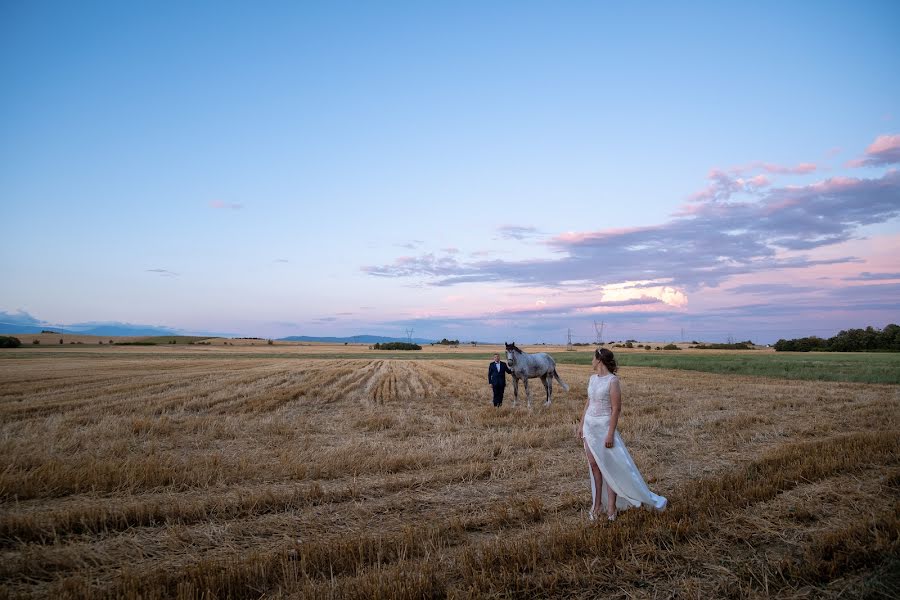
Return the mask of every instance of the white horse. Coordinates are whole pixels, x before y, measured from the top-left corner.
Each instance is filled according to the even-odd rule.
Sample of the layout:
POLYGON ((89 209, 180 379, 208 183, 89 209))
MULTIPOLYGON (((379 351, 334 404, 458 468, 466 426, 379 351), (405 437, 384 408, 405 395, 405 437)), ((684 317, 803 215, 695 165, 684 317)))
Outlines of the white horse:
POLYGON ((550 406, 552 394, 552 381, 554 377, 563 389, 569 391, 569 386, 560 379, 554 359, 547 353, 528 354, 517 347, 514 342, 511 344, 505 343, 507 359, 508 364, 512 372, 514 384, 514 392, 513 407, 518 401, 518 385, 519 379, 523 379, 528 408, 532 407, 528 382, 529 378, 540 377, 544 385, 546 393, 546 400, 543 406, 550 406))

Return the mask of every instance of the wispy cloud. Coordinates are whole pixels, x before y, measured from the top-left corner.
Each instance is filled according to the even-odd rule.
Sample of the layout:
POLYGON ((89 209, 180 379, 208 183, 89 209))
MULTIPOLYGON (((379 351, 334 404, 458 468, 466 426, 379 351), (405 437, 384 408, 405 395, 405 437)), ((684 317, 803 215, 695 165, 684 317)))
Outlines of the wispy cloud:
POLYGON ((814 163, 801 163, 794 166, 787 166, 759 161, 724 169, 715 168, 710 171, 707 177, 709 184, 703 189, 689 196, 689 200, 694 201, 716 200, 721 201, 729 200, 733 196, 740 193, 757 194, 763 189, 772 185, 772 180, 766 175, 807 175, 818 171, 818 166, 814 163))
POLYGON ((886 273, 882 273, 862 272, 857 276, 844 278, 845 281, 874 281, 893 280, 900 279, 900 272, 886 273))
POLYGON ((363 266, 362 270, 372 275, 387 277, 402 277, 418 275, 445 277, 457 275, 464 266, 451 256, 436 257, 433 253, 428 253, 418 256, 400 256, 393 265, 383 266, 363 266))
POLYGON ((408 242, 400 243, 395 244, 395 246, 411 250, 415 250, 423 246, 425 242, 422 240, 413 240, 408 242))
POLYGON ((535 227, 525 226, 504 225, 497 228, 499 239, 516 240, 522 240, 536 237, 542 233, 535 227))
POLYGON ((798 164, 793 167, 758 161, 745 165, 731 168, 730 173, 737 175, 742 175, 750 172, 761 171, 771 174, 790 175, 801 175, 813 173, 818 169, 817 164, 808 162, 798 164))
POLYGON ((900 134, 884 135, 878 136, 872 144, 867 149, 863 157, 848 161, 847 166, 853 167, 874 166, 882 166, 900 164, 900 134))
POLYGON ((287 259, 279 258, 272 261, 275 263, 279 263, 283 264, 291 262, 287 259))
POLYGON ((209 207, 215 209, 235 210, 239 210, 243 208, 243 205, 239 203, 232 203, 226 202, 219 200, 214 200, 209 202, 209 207))
POLYGON ((179 274, 166 269, 158 268, 154 268, 152 269, 147 269, 146 272, 155 273, 161 276, 170 277, 175 277, 179 276, 179 274))
POLYGON ((709 184, 703 189, 693 194, 688 198, 692 201, 702 201, 709 200, 724 201, 728 200, 734 195, 742 192, 752 194, 772 184, 766 176, 761 174, 750 177, 737 177, 720 170, 713 169, 708 176, 709 184))
POLYGON ((799 286, 790 284, 774 283, 760 283, 758 284, 746 284, 727 289, 729 293, 760 295, 769 295, 774 296, 789 295, 793 295, 816 291, 820 289, 812 286, 799 286))

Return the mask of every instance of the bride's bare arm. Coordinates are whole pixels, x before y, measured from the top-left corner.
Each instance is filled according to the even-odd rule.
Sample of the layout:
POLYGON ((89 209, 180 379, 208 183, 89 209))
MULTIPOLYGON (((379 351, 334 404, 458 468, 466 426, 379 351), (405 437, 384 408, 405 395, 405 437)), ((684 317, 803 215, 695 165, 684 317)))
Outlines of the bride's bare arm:
POLYGON ((613 447, 614 437, 618 420, 621 410, 621 391, 618 378, 613 378, 609 388, 611 411, 608 433, 605 442, 605 446, 609 448, 613 447))

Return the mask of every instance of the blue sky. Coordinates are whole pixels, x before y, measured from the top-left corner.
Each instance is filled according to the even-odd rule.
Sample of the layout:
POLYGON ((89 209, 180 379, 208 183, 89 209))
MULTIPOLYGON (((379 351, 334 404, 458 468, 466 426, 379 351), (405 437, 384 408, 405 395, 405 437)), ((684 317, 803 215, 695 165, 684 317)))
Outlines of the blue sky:
POLYGON ((0 253, 0 318, 62 324, 114 321, 260 336, 398 334, 413 326, 417 337, 563 342, 570 327, 577 342, 593 339, 593 321, 603 320, 610 338, 667 338, 772 340, 900 321, 900 180, 900 43, 895 35, 900 9, 894 2, 698 3, 634 3, 626 7, 594 2, 426 3, 120 3, 6 2, 0 8, 0 199, 6 240, 0 253))

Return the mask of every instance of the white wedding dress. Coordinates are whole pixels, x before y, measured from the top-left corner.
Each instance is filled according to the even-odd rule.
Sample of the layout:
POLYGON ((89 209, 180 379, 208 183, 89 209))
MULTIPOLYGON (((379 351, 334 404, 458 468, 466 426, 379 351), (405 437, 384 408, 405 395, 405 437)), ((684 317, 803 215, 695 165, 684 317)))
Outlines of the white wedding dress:
MULTIPOLYGON (((591 375, 588 387, 589 405, 584 419, 583 430, 584 442, 592 453, 600 469, 602 476, 601 505, 604 513, 608 512, 608 487, 612 488, 617 495, 616 506, 617 511, 623 511, 629 508, 643 506, 660 511, 666 509, 667 499, 651 492, 628 451, 618 431, 614 432, 614 443, 612 448, 605 448, 605 442, 609 427, 611 408, 609 388, 616 375, 609 374, 605 376, 591 375)), ((597 492, 597 485, 591 470, 590 475, 593 508, 597 492)))

